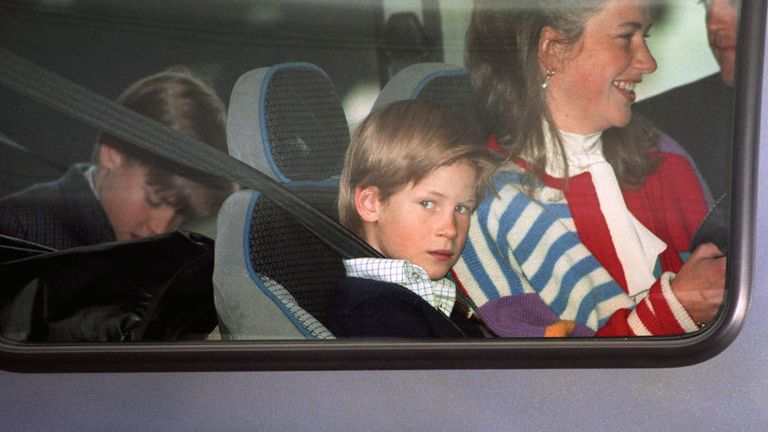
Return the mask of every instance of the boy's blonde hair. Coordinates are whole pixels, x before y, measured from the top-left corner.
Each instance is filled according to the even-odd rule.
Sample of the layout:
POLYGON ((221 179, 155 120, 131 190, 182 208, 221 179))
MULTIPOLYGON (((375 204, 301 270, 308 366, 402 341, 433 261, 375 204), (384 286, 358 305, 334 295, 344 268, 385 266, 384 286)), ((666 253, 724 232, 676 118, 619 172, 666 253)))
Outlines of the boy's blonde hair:
POLYGON ((358 127, 347 150, 340 181, 338 208, 340 223, 358 235, 362 236, 362 222, 355 207, 354 198, 356 187, 364 188, 375 185, 380 191, 380 198, 385 201, 410 183, 417 183, 434 170, 458 161, 466 161, 476 167, 478 180, 475 194, 478 204, 490 187, 490 177, 495 161, 484 146, 484 138, 475 122, 446 106, 421 100, 396 101, 369 115, 358 127))

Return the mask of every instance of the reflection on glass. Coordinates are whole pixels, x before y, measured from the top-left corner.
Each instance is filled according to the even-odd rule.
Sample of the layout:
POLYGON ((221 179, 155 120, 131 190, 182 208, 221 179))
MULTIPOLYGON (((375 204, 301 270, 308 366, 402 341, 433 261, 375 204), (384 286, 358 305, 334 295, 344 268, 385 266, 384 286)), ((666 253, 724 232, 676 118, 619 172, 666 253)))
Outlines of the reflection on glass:
MULTIPOLYGON (((45 244, 29 233, 50 232, 49 221, 23 197, 51 188, 38 185, 0 203, 0 233, 21 239, 5 239, 2 273, 16 285, 4 295, 0 316, 3 338, 28 342, 77 341, 278 340, 365 337, 485 339, 547 337, 666 336, 696 332, 713 320, 723 299, 733 132, 735 47, 739 1, 676 2, 640 0, 600 0, 581 2, 478 0, 474 2, 385 2, 383 7, 306 3, 309 13, 293 14, 302 3, 270 4, 269 33, 249 18, 206 16, 205 25, 196 24, 190 7, 169 28, 167 11, 142 23, 117 19, 130 5, 88 7, 58 4, 43 13, 7 13, 0 19, 20 40, 1 40, 1 46, 111 98, 136 79, 181 63, 226 103, 227 152, 282 184, 318 212, 314 217, 338 221, 382 256, 351 256, 291 211, 248 189, 212 200, 177 176, 163 177, 121 158, 125 152, 96 152, 94 164, 112 169, 75 171, 96 216, 78 216, 77 236, 106 225, 103 241, 114 240, 87 265, 70 248, 84 244, 45 244), (180 238, 141 240, 179 226, 183 211, 201 217, 220 206, 216 230, 211 219, 185 218, 180 238), (64 40, 63 62, 28 40, 64 40), (124 247, 142 257, 118 270, 109 256, 124 247), (139 215, 114 204, 110 190, 124 203, 131 198, 147 201, 139 215), (142 56, 112 56, 89 45, 98 40, 120 52, 143 52, 142 56), (139 229, 123 229, 112 220, 132 220, 147 214, 139 229), (69 267, 69 272, 41 272, 44 262, 69 267), (334 26, 301 26, 311 16, 334 26), (184 258, 201 260, 193 272, 184 258), (385 17, 409 18, 386 26, 385 17), (699 229, 716 202, 721 204, 699 229), (52 280, 66 273, 71 281, 52 280), (190 39, 189 25, 199 25, 190 39)), ((12 193, 62 174, 61 169, 86 160, 98 133, 47 111, 18 95, 8 94, 2 114, 8 127, 7 154, 36 159, 40 174, 3 172, 12 193)), ((183 123, 203 135, 215 129, 198 119, 183 123)), ((131 14, 154 13, 140 7, 131 14)), ((224 113, 210 114, 223 123, 224 113)))

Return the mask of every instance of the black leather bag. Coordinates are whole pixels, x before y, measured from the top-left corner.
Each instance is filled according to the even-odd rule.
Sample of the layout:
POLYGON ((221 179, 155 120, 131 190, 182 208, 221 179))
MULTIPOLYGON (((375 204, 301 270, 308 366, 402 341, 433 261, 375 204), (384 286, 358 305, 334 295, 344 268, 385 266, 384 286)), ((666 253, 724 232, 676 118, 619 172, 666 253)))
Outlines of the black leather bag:
POLYGON ((183 339, 204 338, 216 325, 212 285, 214 240, 192 232, 176 231, 171 233, 133 241, 115 242, 55 251, 5 237, 0 242, 0 282, 0 335, 10 340, 33 342, 169 341, 183 339))

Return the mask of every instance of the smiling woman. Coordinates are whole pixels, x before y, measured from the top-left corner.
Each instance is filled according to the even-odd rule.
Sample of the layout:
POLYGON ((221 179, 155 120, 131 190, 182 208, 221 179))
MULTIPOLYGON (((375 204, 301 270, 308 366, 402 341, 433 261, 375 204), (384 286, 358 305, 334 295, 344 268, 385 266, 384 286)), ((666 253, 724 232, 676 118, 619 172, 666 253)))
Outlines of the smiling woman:
POLYGON ((691 238, 707 211, 705 195, 689 159, 669 151, 658 130, 639 118, 632 117, 630 107, 635 99, 634 86, 657 66, 644 41, 651 24, 647 0, 608 0, 584 2, 580 6, 562 7, 560 2, 541 1, 525 10, 504 9, 495 1, 479 1, 468 34, 468 61, 476 102, 485 120, 491 147, 508 158, 495 182, 500 194, 481 203, 473 221, 466 250, 455 269, 459 281, 479 307, 479 313, 498 335, 515 336, 503 323, 515 319, 504 305, 517 296, 539 296, 559 317, 591 328, 599 336, 666 335, 692 332, 713 318, 722 300, 725 276, 725 256, 712 243, 699 247, 685 262, 691 238))
POLYGON ((630 107, 636 98, 634 89, 642 80, 643 75, 656 71, 656 63, 645 42, 651 23, 648 7, 643 1, 608 1, 601 11, 588 20, 578 41, 574 43, 568 41, 562 31, 548 25, 541 29, 539 52, 540 63, 546 72, 547 90, 544 94, 555 125, 561 130, 585 135, 615 127, 624 127, 630 120, 630 107))

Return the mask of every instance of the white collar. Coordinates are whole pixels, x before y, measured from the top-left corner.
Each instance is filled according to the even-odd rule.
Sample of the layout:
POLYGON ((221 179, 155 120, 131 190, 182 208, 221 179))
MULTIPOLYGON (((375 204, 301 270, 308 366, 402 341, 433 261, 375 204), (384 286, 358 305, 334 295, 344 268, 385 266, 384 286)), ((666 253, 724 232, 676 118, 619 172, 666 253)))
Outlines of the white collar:
POLYGON ((96 172, 96 166, 94 165, 90 165, 84 172, 83 174, 85 177, 91 189, 98 199, 99 197, 97 192, 96 189, 94 180, 96 172))
MULTIPOLYGON (((584 172, 593 164, 605 161, 602 150, 603 145, 602 140, 602 131, 596 132, 588 135, 584 135, 558 130, 561 140, 566 159, 568 163, 568 176, 574 176, 584 172)), ((554 177, 566 177, 565 169, 560 152, 554 152, 555 146, 554 141, 549 133, 545 133, 547 149, 547 162, 546 173, 554 177)), ((550 130, 545 124, 545 132, 550 130)))
MULTIPOLYGON (((613 168, 605 159, 603 153, 602 132, 585 135, 559 131, 568 165, 568 175, 573 176, 586 172, 590 173, 600 206, 625 276, 629 294, 633 296, 649 289, 655 281, 654 271, 658 255, 666 249, 667 245, 637 220, 626 207, 625 201, 613 168)), ((547 171, 550 175, 561 177, 565 176, 565 168, 561 158, 555 150, 553 139, 547 133, 547 154, 548 160, 547 171)))

